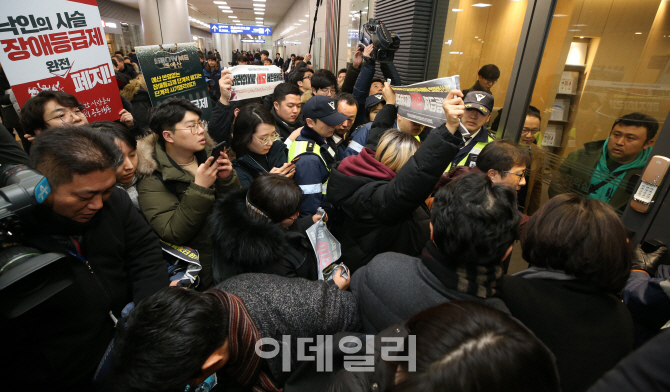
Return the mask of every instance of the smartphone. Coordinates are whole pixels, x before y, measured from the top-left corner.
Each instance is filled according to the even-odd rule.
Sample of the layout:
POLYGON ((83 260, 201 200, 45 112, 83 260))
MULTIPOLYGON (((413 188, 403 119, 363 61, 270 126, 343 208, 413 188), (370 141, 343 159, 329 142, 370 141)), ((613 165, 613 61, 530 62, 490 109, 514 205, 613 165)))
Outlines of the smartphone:
POLYGON ((213 148, 211 156, 216 158, 215 159, 215 160, 219 158, 220 156, 220 152, 225 151, 228 146, 226 141, 224 141, 218 144, 213 148))
POLYGON ((295 163, 299 160, 300 160, 301 157, 299 156, 297 157, 295 157, 291 162, 291 163, 295 163))

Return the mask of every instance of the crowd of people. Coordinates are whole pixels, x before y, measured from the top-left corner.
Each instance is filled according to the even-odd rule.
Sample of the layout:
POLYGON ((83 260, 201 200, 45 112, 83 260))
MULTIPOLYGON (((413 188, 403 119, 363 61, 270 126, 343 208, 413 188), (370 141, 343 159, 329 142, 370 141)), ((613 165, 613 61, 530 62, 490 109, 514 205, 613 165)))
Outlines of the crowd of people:
POLYGON ((136 56, 117 53, 112 59, 124 107, 116 121, 89 122, 76 96, 60 91, 43 91, 27 101, 17 119, 4 114, 0 134, 0 165, 27 164, 47 178, 52 191, 42 204, 21 215, 21 247, 6 248, 0 258, 0 311, 6 388, 59 391, 490 391, 670 391, 665 370, 670 334, 661 329, 670 319, 670 271, 664 246, 652 253, 630 245, 628 232, 616 212, 632 193, 624 182, 643 168, 659 124, 650 116, 635 112, 616 119, 608 139, 568 157, 545 205, 528 208, 535 190, 528 172, 542 156, 534 147, 542 114, 532 106, 527 110, 521 141, 497 140, 488 129, 495 101, 490 90, 501 74, 493 63, 479 69, 477 84, 463 91, 452 89, 442 103, 446 123, 432 129, 399 115, 393 87, 403 83, 392 62, 375 64, 372 45, 359 48, 348 67, 337 72, 312 67, 310 54, 271 59, 268 51, 232 52, 232 65, 276 65, 286 78, 268 97, 231 101, 232 76, 217 51, 200 57, 214 106, 209 120, 193 102, 173 97, 152 108, 136 56), (341 250, 334 273, 326 276, 322 249, 315 247, 311 229, 324 223, 341 250), (588 164, 619 179, 617 183, 585 178, 586 196, 575 194, 571 161, 588 164), (40 277, 14 283, 16 271, 31 270, 26 254, 61 254, 40 277), (514 246, 519 247, 529 267, 518 274, 506 274, 514 246), (192 260, 186 270, 167 256, 173 250, 192 260), (377 66, 391 83, 375 77, 377 66))

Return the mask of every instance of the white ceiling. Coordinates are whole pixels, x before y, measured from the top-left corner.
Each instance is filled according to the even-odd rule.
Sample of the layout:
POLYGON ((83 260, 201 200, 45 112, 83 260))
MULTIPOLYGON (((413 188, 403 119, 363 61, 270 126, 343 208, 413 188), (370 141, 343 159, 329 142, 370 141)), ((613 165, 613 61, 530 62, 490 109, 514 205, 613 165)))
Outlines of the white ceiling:
MULTIPOLYGON (((217 3, 225 2, 227 4, 214 4, 214 0, 189 0, 189 16, 192 18, 191 25, 202 30, 209 31, 209 23, 214 23, 252 25, 256 25, 256 18, 263 18, 263 25, 272 27, 276 26, 286 13, 295 0, 225 0, 217 1, 217 3), (254 4, 265 4, 265 10, 263 16, 254 12, 264 12, 254 10, 254 4), (230 7, 224 11, 233 11, 232 13, 224 12, 219 6, 230 7), (207 25, 206 27, 201 24, 197 23, 197 20, 207 25), (229 18, 229 16, 236 16, 237 19, 229 18), (241 22, 233 22, 238 19, 241 22)), ((112 0, 112 1, 138 9, 139 7, 137 0, 112 0)))

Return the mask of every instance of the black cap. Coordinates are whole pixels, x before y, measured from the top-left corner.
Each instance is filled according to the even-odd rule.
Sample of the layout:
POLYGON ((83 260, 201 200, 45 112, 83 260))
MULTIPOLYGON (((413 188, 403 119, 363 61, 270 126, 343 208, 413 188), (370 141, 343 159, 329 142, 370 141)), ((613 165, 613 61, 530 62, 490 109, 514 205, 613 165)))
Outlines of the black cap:
POLYGON ((341 124, 348 119, 345 115, 337 111, 335 103, 333 99, 326 96, 315 95, 306 102, 302 109, 304 114, 304 118, 309 118, 314 120, 318 119, 330 126, 335 126, 341 124))
POLYGON ((463 98, 465 109, 475 109, 479 111, 484 115, 488 115, 492 112, 494 103, 494 98, 491 94, 481 91, 471 91, 463 98))
POLYGON ((378 92, 378 94, 371 95, 366 98, 365 106, 366 110, 377 105, 382 102, 386 102, 385 101, 382 94, 378 92))

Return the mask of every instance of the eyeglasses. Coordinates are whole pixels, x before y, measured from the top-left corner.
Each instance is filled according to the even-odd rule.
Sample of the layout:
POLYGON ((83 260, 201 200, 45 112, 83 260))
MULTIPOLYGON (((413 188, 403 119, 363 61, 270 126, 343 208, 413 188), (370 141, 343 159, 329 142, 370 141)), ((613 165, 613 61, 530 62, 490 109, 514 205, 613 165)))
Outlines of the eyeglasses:
POLYGON ((182 129, 176 129, 175 127, 175 130, 188 130, 192 133, 190 134, 196 135, 201 127, 202 128, 204 129, 204 125, 202 120, 198 120, 197 122, 190 126, 182 129))
POLYGON ((277 135, 275 131, 275 133, 262 139, 257 139, 261 144, 265 146, 266 145, 271 144, 273 143, 277 135))
POLYGON ((521 174, 508 171, 501 171, 504 173, 516 175, 518 177, 518 181, 522 181, 520 180, 525 177, 528 174, 527 171, 522 172, 521 174))
POLYGON ((83 118, 84 116, 83 112, 80 109, 76 108, 74 110, 70 111, 65 111, 65 110, 60 114, 57 116, 47 120, 48 121, 54 120, 55 119, 59 119, 65 124, 69 124, 74 122, 76 118, 83 118), (69 114, 69 116, 66 115, 69 114))
POLYGON ((523 128, 522 133, 522 134, 529 133, 532 135, 536 135, 540 130, 538 128, 530 129, 527 128, 523 128))
POLYGON ((311 79, 312 76, 310 75, 306 75, 308 76, 305 76, 304 75, 303 80, 306 79, 311 79))
POLYGON ((489 84, 491 84, 491 86, 495 85, 497 82, 497 80, 483 79, 489 84))
POLYGON ((324 89, 319 89, 320 92, 324 92, 325 94, 329 94, 333 95, 337 92, 336 91, 334 88, 328 88, 324 89))

